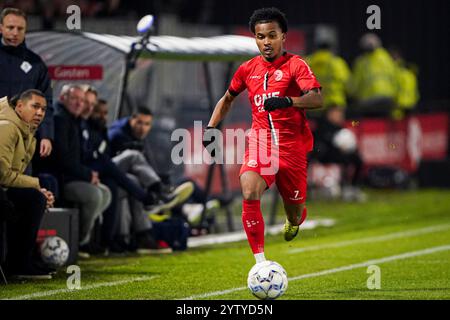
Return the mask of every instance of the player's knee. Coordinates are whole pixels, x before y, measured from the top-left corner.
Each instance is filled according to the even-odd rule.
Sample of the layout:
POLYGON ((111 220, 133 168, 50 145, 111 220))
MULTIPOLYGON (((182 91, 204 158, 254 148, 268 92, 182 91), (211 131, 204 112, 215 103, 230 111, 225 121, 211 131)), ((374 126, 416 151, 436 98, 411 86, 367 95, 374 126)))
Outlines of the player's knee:
POLYGON ((260 199, 260 195, 258 191, 256 189, 252 189, 248 188, 250 189, 243 189, 242 191, 243 199, 246 200, 258 200, 260 199))
POLYGON ((240 179, 242 194, 244 200, 259 200, 265 189, 266 185, 265 181, 258 175, 253 172, 247 172, 242 175, 240 179))

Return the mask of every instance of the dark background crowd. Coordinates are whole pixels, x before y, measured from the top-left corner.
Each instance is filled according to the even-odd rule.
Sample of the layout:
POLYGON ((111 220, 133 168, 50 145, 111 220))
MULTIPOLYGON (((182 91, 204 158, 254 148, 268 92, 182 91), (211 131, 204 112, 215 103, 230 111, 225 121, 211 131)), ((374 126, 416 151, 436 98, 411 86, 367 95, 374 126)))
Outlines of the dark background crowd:
POLYGON ((288 19, 291 26, 297 25, 307 27, 318 23, 334 25, 339 35, 339 54, 347 61, 353 61, 359 54, 358 42, 361 35, 367 32, 366 22, 370 14, 365 12, 369 6, 375 4, 381 8, 381 29, 375 31, 379 35, 386 47, 396 46, 403 52, 405 60, 418 65, 420 90, 423 104, 419 104, 422 109, 442 108, 448 98, 449 86, 446 75, 450 73, 449 65, 445 62, 450 54, 450 47, 447 34, 450 28, 447 16, 450 4, 446 0, 418 1, 411 2, 404 0, 393 1, 381 0, 376 2, 351 0, 342 1, 322 0, 311 2, 282 0, 272 1, 264 0, 259 2, 230 0, 225 2, 221 1, 195 0, 190 1, 178 0, 134 1, 108 0, 102 1, 75 0, 71 1, 61 0, 3 0, 0 7, 13 6, 21 8, 31 15, 45 17, 44 22, 38 29, 55 29, 55 21, 67 18, 66 7, 72 4, 79 5, 83 17, 107 18, 112 17, 133 17, 139 19, 143 13, 150 13, 158 16, 169 13, 177 16, 182 22, 223 26, 226 34, 236 25, 244 25, 256 6, 276 6, 289 13, 288 19))

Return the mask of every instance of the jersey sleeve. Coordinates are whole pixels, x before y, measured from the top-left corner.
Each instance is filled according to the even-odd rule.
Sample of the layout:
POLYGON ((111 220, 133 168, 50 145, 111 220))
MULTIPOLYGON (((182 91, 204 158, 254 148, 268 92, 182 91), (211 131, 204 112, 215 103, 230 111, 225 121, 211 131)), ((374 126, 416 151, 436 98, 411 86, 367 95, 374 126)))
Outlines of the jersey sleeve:
POLYGON ((247 76, 247 72, 245 66, 245 64, 241 64, 235 73, 231 81, 231 83, 228 89, 231 95, 236 96, 246 89, 246 84, 245 80, 247 76))
POLYGON ((295 80, 302 92, 308 91, 314 88, 322 88, 308 64, 301 58, 297 58, 294 64, 294 68, 293 72, 295 80))

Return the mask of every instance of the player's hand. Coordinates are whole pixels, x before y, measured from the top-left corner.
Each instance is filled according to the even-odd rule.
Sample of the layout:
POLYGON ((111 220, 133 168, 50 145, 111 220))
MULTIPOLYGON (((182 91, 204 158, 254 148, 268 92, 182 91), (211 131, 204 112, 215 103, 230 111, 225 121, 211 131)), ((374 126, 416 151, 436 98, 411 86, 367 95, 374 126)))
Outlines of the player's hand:
POLYGON ((264 109, 269 112, 278 109, 289 107, 293 105, 293 100, 289 97, 273 97, 266 99, 264 102, 264 109))
POLYGON ((208 126, 204 131, 203 138, 202 142, 205 149, 210 153, 212 157, 215 157, 215 148, 207 148, 211 145, 215 143, 215 137, 213 134, 213 130, 217 129, 216 128, 208 126))

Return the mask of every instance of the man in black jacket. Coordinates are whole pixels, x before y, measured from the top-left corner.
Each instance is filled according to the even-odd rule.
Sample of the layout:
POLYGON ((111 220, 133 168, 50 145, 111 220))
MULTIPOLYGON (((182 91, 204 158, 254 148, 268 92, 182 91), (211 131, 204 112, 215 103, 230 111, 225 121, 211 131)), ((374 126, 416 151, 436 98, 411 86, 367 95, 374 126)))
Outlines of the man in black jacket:
POLYGON ((61 100, 56 104, 54 117, 55 121, 55 149, 52 157, 54 174, 58 176, 62 191, 63 198, 68 201, 80 204, 80 252, 89 253, 89 245, 91 233, 94 226, 95 221, 109 205, 111 201, 111 192, 105 185, 101 184, 98 173, 82 163, 82 157, 80 123, 80 116, 85 107, 85 92, 80 86, 72 85, 61 95, 61 100))
POLYGON ((6 96, 10 99, 19 94, 29 89, 37 89, 44 93, 48 106, 44 120, 37 133, 39 144, 37 151, 41 157, 45 157, 49 156, 52 150, 52 143, 54 136, 53 114, 52 103, 52 92, 51 83, 46 65, 39 56, 27 48, 25 42, 25 35, 27 23, 26 15, 22 10, 13 8, 4 8, 0 14, 0 97, 6 96))

